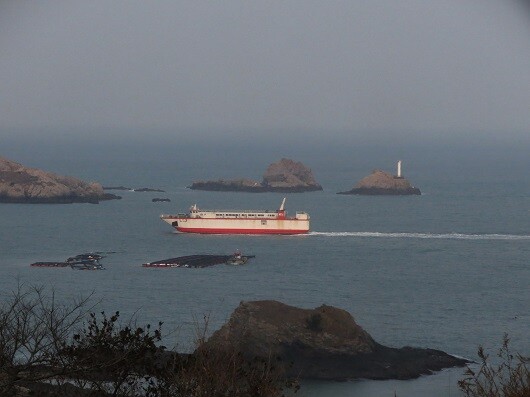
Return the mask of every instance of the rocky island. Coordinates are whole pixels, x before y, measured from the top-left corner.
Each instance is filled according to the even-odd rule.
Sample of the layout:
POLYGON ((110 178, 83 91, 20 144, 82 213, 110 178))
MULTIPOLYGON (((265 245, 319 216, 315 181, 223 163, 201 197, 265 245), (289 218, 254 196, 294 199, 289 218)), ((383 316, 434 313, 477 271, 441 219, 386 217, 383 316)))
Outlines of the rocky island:
POLYGON ((397 174, 393 175, 387 172, 380 170, 375 170, 369 175, 360 180, 351 190, 337 193, 338 194, 372 195, 421 195, 421 192, 419 188, 412 186, 410 182, 401 175, 401 161, 398 161, 397 174))
POLYGON ((311 170, 303 164, 292 160, 283 158, 279 161, 269 165, 263 176, 262 182, 244 178, 240 179, 228 180, 221 179, 212 181, 194 181, 189 188, 195 190, 218 191, 255 192, 280 192, 293 193, 322 190, 322 186, 316 182, 311 170))
POLYGON ((103 200, 120 199, 121 197, 111 194, 105 193, 101 185, 94 182, 88 183, 73 177, 67 176, 62 176, 32 168, 28 168, 16 162, 0 157, 0 203, 47 203, 56 204, 79 203, 98 203, 103 200))
POLYGON ((466 365, 467 361, 437 350, 411 347, 395 348, 383 346, 375 341, 363 328, 359 326, 348 312, 331 306, 323 305, 314 309, 301 309, 275 301, 253 301, 241 303, 232 314, 228 322, 211 336, 206 343, 210 349, 234 349, 247 358, 262 358, 279 357, 283 363, 292 363, 284 368, 286 376, 299 377, 303 379, 344 380, 360 378, 369 379, 411 379, 446 368, 466 365))

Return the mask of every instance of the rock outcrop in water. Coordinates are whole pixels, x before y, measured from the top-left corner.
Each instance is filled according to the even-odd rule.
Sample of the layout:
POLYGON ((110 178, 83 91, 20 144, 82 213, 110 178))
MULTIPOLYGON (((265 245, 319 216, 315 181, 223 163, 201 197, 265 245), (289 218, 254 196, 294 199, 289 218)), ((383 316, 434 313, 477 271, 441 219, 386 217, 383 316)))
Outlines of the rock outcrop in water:
POLYGON ((146 187, 142 188, 132 189, 136 192, 164 192, 165 194, 165 191, 161 189, 155 188, 147 188, 146 187))
POLYGON ((216 191, 225 191, 248 192, 264 192, 267 190, 259 182, 249 179, 242 178, 242 179, 227 180, 221 179, 214 181, 194 181, 192 185, 188 188, 195 190, 216 191))
POLYGON ((56 175, 52 173, 32 168, 28 168, 16 162, 0 157, 0 202, 5 203, 51 203, 55 204, 70 203, 98 203, 102 200, 118 199, 122 197, 104 193, 103 189, 99 183, 88 183, 73 177, 56 175))
POLYGON ((152 202, 170 202, 172 201, 168 198, 154 198, 153 197, 152 202))
POLYGON ((292 160, 283 158, 279 161, 270 165, 265 172, 261 183, 251 179, 241 178, 243 179, 226 180, 222 179, 213 181, 196 181, 188 188, 196 190, 219 191, 258 192, 283 192, 292 193, 323 190, 321 185, 317 183, 311 170, 303 164, 292 160))
POLYGON ((207 346, 213 349, 234 349, 249 358, 261 357, 263 358, 280 357, 282 363, 293 363, 285 367, 286 375, 306 379, 343 380, 359 378, 372 379, 409 379, 450 367, 466 365, 466 360, 460 359, 438 350, 408 347, 398 348, 386 347, 375 342, 371 336, 355 322, 354 318, 346 311, 330 306, 324 305, 314 309, 300 309, 275 301, 255 301, 241 303, 232 314, 228 322, 207 341, 207 346))
POLYGON ((421 195, 420 189, 413 186, 411 184, 407 179, 395 176, 387 172, 380 170, 374 170, 371 174, 360 180, 351 190, 343 192, 338 192, 337 194, 375 195, 421 195))

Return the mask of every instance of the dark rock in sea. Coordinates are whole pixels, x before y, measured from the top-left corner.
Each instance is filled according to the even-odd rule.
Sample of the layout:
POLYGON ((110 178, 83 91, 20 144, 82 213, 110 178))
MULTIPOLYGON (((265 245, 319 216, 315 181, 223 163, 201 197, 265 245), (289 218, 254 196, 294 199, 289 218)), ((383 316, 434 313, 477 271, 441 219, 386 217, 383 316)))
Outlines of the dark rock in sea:
POLYGON ((115 200, 113 199, 121 200, 122 198, 121 196, 112 194, 110 193, 104 193, 100 200, 115 200))
POLYGON ((249 358, 259 357, 264 358, 279 357, 283 363, 293 363, 285 367, 286 375, 304 379, 343 380, 360 378, 371 379, 411 379, 446 368, 465 365, 467 361, 437 350, 411 347, 396 348, 386 347, 376 342, 364 329, 359 326, 348 312, 331 306, 324 305, 315 309, 300 309, 275 301, 255 301, 241 303, 232 314, 228 322, 207 341, 207 346, 213 349, 234 349, 249 358))
POLYGON ((154 198, 153 197, 152 202, 169 202, 172 201, 168 198, 154 198))
POLYGON ((404 178, 395 176, 387 172, 380 170, 374 170, 372 173, 359 181, 351 190, 343 192, 338 192, 337 194, 373 195, 421 195, 420 189, 412 186, 408 180, 404 178))
POLYGON ((88 183, 73 177, 56 175, 52 173, 32 168, 28 168, 18 163, 0 157, 0 202, 5 203, 48 203, 52 204, 81 203, 98 203, 103 200, 119 199, 120 197, 112 194, 104 193, 103 189, 99 183, 88 183))
POLYGON ((322 190, 322 187, 316 181, 311 170, 300 162, 296 162, 285 158, 268 166, 261 183, 254 180, 242 178, 243 179, 226 180, 222 179, 213 181, 195 181, 189 188, 195 190, 220 191, 253 192, 282 192, 293 193, 322 190))
POLYGON ((106 186, 102 188, 105 190, 120 190, 125 191, 144 192, 165 192, 165 191, 160 189, 146 188, 142 188, 134 189, 129 187, 121 186, 106 186))
POLYGON ((138 189, 132 189, 136 192, 165 192, 165 191, 160 189, 146 188, 140 188, 138 189))
POLYGON ((111 186, 112 187, 103 186, 103 189, 106 190, 114 190, 129 191, 133 190, 132 188, 121 186, 115 186, 117 187, 111 186))
POLYGON ((253 180, 247 179, 225 180, 221 179, 216 181, 195 181, 189 188, 194 190, 217 191, 228 191, 251 192, 262 192, 266 191, 264 186, 263 186, 258 182, 253 180))

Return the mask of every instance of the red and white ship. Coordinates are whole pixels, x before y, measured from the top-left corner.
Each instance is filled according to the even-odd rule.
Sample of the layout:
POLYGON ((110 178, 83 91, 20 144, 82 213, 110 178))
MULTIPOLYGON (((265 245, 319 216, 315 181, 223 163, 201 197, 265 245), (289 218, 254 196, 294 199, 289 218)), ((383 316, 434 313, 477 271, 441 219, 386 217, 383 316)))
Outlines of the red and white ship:
POLYGON ((278 210, 202 210, 198 208, 196 204, 191 207, 188 214, 166 215, 161 215, 161 219, 174 227, 177 231, 188 233, 217 234, 280 234, 287 235, 308 233, 309 229, 309 222, 310 218, 308 214, 304 212, 296 212, 295 217, 288 217, 285 208, 285 197, 278 210))

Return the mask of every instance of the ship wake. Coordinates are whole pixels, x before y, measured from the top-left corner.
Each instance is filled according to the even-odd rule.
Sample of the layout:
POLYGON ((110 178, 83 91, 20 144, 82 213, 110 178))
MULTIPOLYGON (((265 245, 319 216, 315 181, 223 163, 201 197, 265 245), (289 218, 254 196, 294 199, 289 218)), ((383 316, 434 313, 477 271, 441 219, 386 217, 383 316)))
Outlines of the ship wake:
POLYGON ((530 235, 498 234, 474 234, 452 233, 416 233, 398 232, 394 233, 376 232, 311 232, 308 234, 312 236, 333 237, 350 237, 373 238, 383 238, 428 239, 466 240, 530 240, 530 235))

